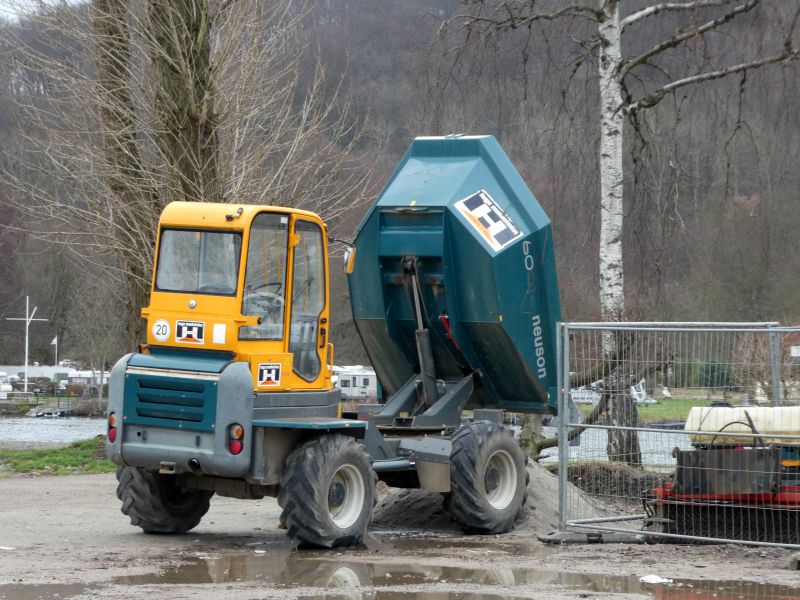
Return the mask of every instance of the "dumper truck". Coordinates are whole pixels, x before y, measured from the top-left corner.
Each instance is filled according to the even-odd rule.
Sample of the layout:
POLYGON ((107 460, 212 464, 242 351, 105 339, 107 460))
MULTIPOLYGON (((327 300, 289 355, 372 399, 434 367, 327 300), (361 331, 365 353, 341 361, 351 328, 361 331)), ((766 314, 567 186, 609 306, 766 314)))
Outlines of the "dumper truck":
POLYGON ((286 207, 237 204, 174 202, 165 207, 159 221, 149 306, 142 310, 148 338, 138 351, 120 358, 110 375, 106 453, 117 465, 117 494, 132 524, 149 533, 184 533, 199 524, 214 494, 245 499, 277 497, 287 534, 303 546, 326 548, 359 544, 364 537, 373 512, 377 479, 395 487, 422 488, 443 493, 445 510, 467 532, 482 534, 509 532, 522 517, 527 490, 526 456, 503 421, 503 412, 554 413, 556 400, 555 327, 560 315, 551 226, 546 215, 495 139, 490 136, 417 137, 367 213, 345 255, 353 317, 383 392, 382 401, 343 415, 340 391, 331 384, 334 350, 331 339, 327 225, 314 213, 286 207))

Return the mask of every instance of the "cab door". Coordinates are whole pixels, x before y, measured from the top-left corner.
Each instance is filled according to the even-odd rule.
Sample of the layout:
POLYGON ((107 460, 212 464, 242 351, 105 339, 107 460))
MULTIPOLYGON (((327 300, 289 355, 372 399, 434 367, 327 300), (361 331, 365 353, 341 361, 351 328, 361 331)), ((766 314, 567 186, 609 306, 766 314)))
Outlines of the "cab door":
POLYGON ((293 220, 289 330, 289 339, 288 350, 293 356, 293 374, 309 384, 308 388, 320 388, 331 377, 326 363, 328 350, 328 319, 329 307, 327 269, 327 256, 324 231, 317 222, 298 217, 293 220))

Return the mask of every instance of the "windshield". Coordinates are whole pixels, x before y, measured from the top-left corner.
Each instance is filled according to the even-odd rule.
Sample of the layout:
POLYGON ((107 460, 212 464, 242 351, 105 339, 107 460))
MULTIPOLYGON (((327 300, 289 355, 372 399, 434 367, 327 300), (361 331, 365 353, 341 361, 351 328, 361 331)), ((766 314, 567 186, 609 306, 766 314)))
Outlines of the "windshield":
POLYGON ((163 229, 161 235, 155 288, 162 291, 185 292, 222 295, 235 295, 237 285, 241 243, 241 234, 232 232, 163 229))

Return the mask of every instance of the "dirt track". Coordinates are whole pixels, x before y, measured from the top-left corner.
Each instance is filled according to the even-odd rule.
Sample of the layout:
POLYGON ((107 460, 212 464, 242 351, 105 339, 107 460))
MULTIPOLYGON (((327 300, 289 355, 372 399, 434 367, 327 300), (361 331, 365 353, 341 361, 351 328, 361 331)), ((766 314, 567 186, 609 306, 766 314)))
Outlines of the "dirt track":
POLYGON ((184 536, 147 536, 129 525, 114 494, 116 482, 112 474, 58 477, 0 479, 0 598, 99 597, 130 598, 374 598, 477 599, 509 597, 544 598, 606 597, 615 599, 644 598, 735 598, 784 599, 800 597, 800 571, 788 571, 790 551, 726 546, 598 545, 549 547, 535 541, 535 530, 550 526, 541 522, 536 510, 519 530, 502 536, 464 537, 436 516, 432 531, 400 530, 378 524, 373 527, 366 548, 345 551, 303 552, 294 551, 278 524, 278 507, 274 500, 244 501, 215 497, 208 515, 197 529, 184 536), (681 586, 644 586, 637 580, 648 573, 683 581, 681 586), (779 584, 781 588, 754 587, 747 582, 779 584))

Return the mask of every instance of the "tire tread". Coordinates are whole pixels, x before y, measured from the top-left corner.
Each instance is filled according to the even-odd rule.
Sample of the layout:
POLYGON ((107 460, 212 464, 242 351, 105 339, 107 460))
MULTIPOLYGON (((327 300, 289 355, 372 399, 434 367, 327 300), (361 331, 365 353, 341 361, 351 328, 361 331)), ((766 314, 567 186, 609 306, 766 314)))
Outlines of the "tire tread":
POLYGON ((459 524, 466 533, 485 534, 503 533, 511 530, 524 518, 529 478, 526 466, 528 458, 518 445, 509 430, 495 423, 487 421, 475 421, 459 428, 451 438, 453 448, 450 461, 451 491, 445 498, 444 509, 455 522, 459 524), (519 481, 523 482, 522 489, 515 494, 516 498, 506 509, 498 510, 490 505, 483 489, 483 478, 477 475, 488 450, 499 445, 509 451, 517 464, 519 481), (514 443, 509 444, 507 439, 514 443))
POLYGON ((278 502, 282 509, 280 520, 286 525, 288 535, 298 540, 301 545, 326 548, 352 546, 361 542, 366 532, 376 500, 374 491, 377 477, 363 448, 354 438, 333 434, 311 439, 295 449, 288 457, 278 496, 278 502), (341 456, 348 457, 347 461, 357 467, 367 476, 364 483, 368 508, 366 514, 344 533, 335 526, 330 519, 327 510, 328 474, 341 456))
POLYGON ((184 493, 187 499, 179 506, 173 505, 165 495, 165 486, 174 483, 160 478, 167 477, 144 469, 132 467, 118 467, 116 474, 118 484, 115 495, 122 501, 121 512, 129 517, 132 525, 142 528, 145 533, 184 533, 197 526, 210 507, 210 499, 213 495, 212 491, 198 490, 184 493))

